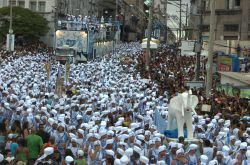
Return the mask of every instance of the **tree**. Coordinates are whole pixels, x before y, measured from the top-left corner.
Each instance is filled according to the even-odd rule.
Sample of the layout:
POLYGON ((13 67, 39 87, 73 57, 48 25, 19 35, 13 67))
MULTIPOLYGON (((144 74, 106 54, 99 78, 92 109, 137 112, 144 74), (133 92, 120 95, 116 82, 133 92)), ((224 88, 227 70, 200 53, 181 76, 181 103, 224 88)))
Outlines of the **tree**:
MULTIPOLYGON (((43 36, 48 32, 49 28, 48 25, 48 21, 43 17, 37 13, 32 11, 31 10, 19 7, 13 7, 13 26, 12 28, 16 37, 21 36, 22 36, 26 39, 30 40, 40 38, 38 37, 43 36)), ((10 18, 9 14, 10 8, 8 7, 2 7, 4 8, 0 8, 0 37, 5 37, 9 30, 9 22, 10 18)))

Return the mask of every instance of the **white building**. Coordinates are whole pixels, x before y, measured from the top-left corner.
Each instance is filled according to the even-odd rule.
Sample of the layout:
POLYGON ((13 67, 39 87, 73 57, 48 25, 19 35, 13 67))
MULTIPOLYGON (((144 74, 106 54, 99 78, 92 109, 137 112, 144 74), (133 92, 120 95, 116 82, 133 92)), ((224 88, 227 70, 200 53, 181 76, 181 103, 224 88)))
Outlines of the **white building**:
POLYGON ((42 37, 41 40, 49 46, 51 47, 53 46, 54 36, 54 24, 55 6, 55 1, 57 0, 0 0, 0 7, 4 7, 9 6, 10 2, 12 2, 12 6, 18 6, 26 8, 31 10, 37 12, 43 16, 48 20, 48 25, 50 28, 50 29, 46 36, 42 37))

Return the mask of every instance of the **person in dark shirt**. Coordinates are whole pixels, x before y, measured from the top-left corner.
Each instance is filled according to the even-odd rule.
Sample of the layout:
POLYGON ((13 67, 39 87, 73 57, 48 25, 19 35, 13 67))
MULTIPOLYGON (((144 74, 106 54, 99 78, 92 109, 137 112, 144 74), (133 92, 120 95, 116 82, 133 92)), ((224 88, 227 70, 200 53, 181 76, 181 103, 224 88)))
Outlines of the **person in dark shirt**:
POLYGON ((39 128, 37 135, 40 135, 38 136, 42 137, 43 143, 48 143, 50 138, 50 135, 46 132, 44 130, 44 126, 45 125, 41 124, 40 123, 39 128))

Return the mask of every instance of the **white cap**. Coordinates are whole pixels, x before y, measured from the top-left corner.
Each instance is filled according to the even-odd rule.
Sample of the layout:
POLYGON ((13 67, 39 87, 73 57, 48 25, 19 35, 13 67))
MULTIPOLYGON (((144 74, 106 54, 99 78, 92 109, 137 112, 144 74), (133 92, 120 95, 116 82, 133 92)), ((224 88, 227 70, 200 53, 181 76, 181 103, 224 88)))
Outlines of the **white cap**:
POLYGON ((119 148, 117 148, 117 152, 121 155, 125 155, 123 154, 125 153, 123 149, 119 148))
POLYGON ((222 148, 222 150, 224 153, 228 153, 230 150, 231 149, 227 146, 225 144, 222 148))
POLYGON ((129 158, 125 155, 123 155, 120 160, 121 165, 127 165, 129 162, 129 158))
POLYGON ((218 163, 218 161, 216 160, 211 160, 208 165, 217 165, 218 163))
POLYGON ((207 165, 208 157, 205 155, 201 155, 200 158, 201 164, 203 165, 207 165))
POLYGON ((223 123, 224 121, 224 119, 219 119, 218 121, 219 123, 223 123))
POLYGON ((239 147, 238 146, 242 143, 241 142, 240 140, 236 140, 235 142, 235 146, 239 147))
POLYGON ((150 140, 148 143, 149 145, 154 144, 155 144, 155 141, 154 140, 150 140))
POLYGON ((140 148, 136 146, 133 147, 135 148, 133 148, 135 152, 138 152, 136 153, 141 154, 141 150, 142 152, 141 148, 140 148))
POLYGON ((79 115, 76 116, 77 120, 78 120, 82 119, 82 115, 77 114, 79 115))
POLYGON ((66 156, 65 161, 67 164, 68 164, 74 161, 74 159, 70 156, 66 156))
POLYGON ((113 157, 114 157, 115 154, 113 150, 105 150, 107 155, 109 155, 113 157))
POLYGON ((128 155, 126 156, 131 157, 133 154, 133 149, 131 148, 129 148, 125 150, 125 155, 128 155))
POLYGON ((78 156, 84 156, 84 151, 82 150, 78 150, 77 153, 78 156))
POLYGON ((136 137, 140 140, 145 140, 145 137, 143 135, 139 135, 136 137))
POLYGON ((96 145, 101 145, 100 141, 95 141, 94 143, 94 147, 96 145))
POLYGON ((179 153, 184 153, 184 150, 181 148, 176 151, 176 155, 181 154, 179 153))
POLYGON ((158 142, 162 140, 158 137, 155 137, 154 139, 155 143, 157 140, 158 142))
POLYGON ((148 158, 144 156, 140 156, 140 161, 143 163, 148 164, 149 163, 149 159, 148 158))
POLYGON ((190 144, 189 147, 189 151, 191 150, 195 150, 199 147, 195 144, 190 144))
POLYGON ((176 142, 170 142, 169 144, 171 148, 178 148, 178 146, 176 142))
POLYGON ((44 149, 44 154, 39 158, 37 159, 40 160, 41 160, 54 153, 54 148, 52 147, 48 147, 44 149))
POLYGON ((231 137, 230 135, 230 140, 236 140, 236 138, 233 134, 231 137))
POLYGON ((84 131, 82 129, 78 129, 78 133, 82 134, 83 135, 84 135, 84 131))
POLYGON ((139 140, 135 140, 135 144, 139 145, 140 147, 142 143, 140 140, 139 140))
POLYGON ((240 145, 240 149, 247 149, 247 143, 246 142, 242 142, 240 145))
POLYGON ((159 147, 158 151, 159 153, 163 151, 166 151, 166 147, 163 145, 159 147))
POLYGON ((157 165, 166 165, 165 161, 157 161, 157 165))
POLYGON ((106 141, 106 145, 111 144, 113 144, 114 140, 112 139, 107 139, 106 141))

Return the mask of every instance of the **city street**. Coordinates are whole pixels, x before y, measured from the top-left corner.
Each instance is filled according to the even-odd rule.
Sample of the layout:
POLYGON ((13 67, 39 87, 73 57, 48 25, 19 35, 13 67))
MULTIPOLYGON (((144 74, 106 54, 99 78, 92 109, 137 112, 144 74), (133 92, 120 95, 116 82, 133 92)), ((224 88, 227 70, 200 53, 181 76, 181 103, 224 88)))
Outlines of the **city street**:
POLYGON ((26 0, 22 1, 3 0, 0 4, 0 165, 250 165, 250 44, 246 21, 239 22, 239 18, 249 19, 250 0, 215 1, 195 0, 170 0, 166 1, 154 0, 102 0, 83 1, 75 0, 68 2, 48 0, 35 2, 26 0))

